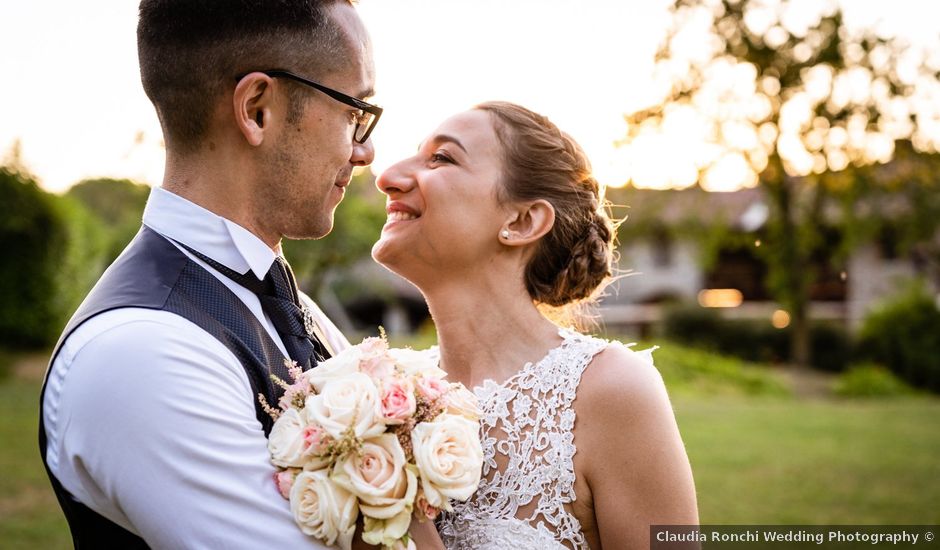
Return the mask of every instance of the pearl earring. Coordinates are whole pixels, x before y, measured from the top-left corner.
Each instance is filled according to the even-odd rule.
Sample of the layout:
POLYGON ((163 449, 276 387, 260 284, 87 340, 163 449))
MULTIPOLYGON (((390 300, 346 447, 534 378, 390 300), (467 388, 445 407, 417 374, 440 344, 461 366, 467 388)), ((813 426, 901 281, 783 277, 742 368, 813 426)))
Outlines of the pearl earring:
POLYGON ((504 229, 500 232, 500 236, 504 239, 509 239, 510 235, 510 233, 509 231, 504 229))

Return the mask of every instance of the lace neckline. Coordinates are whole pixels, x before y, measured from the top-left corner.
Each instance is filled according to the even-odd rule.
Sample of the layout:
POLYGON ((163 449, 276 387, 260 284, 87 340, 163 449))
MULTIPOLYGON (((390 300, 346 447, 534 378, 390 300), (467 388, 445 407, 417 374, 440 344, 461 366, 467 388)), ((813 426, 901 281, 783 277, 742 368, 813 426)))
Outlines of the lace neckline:
POLYGON ((555 550, 588 548, 580 523, 571 511, 570 505, 577 499, 574 490, 575 474, 573 460, 576 450, 574 439, 575 412, 572 406, 582 373, 595 356, 607 346, 607 341, 560 328, 561 343, 548 351, 539 361, 527 363, 500 384, 488 378, 472 389, 481 404, 481 442, 484 453, 483 476, 479 488, 469 502, 453 504, 453 511, 444 513, 438 524, 447 548, 454 550, 475 550, 479 548, 541 548, 555 550))
POLYGON ((567 347, 572 343, 579 334, 568 329, 563 328, 559 328, 558 334, 562 339, 561 343, 554 347, 549 349, 540 359, 534 362, 527 362, 516 372, 505 379, 501 382, 497 382, 490 378, 485 378, 479 383, 470 388, 474 393, 479 393, 479 390, 494 388, 506 387, 513 384, 515 380, 522 378, 531 372, 536 372, 544 365, 550 363, 567 347))

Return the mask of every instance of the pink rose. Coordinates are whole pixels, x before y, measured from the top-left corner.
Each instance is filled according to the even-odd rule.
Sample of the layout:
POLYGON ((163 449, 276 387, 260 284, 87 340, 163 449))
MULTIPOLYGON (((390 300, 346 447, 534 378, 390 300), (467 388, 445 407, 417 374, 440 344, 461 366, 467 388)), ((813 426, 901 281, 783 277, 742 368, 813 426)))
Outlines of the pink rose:
POLYGON ((440 378, 432 377, 425 377, 423 376, 416 379, 416 386, 419 394, 430 402, 432 402, 438 399, 447 392, 449 388, 448 384, 440 378))
POLYGON ((324 429, 316 425, 307 425, 302 432, 303 438, 304 452, 308 454, 319 455, 325 452, 330 439, 324 429))
POLYGON ((294 382, 288 386, 278 403, 281 410, 286 410, 292 406, 302 407, 307 396, 312 392, 313 388, 301 369, 296 362, 285 359, 285 364, 294 382))
POLYGON ((433 506, 431 506, 424 494, 423 489, 419 489, 415 501, 415 514, 419 519, 419 521, 423 521, 424 519, 435 520, 439 514, 441 510, 433 506))
POLYGON ((278 490, 282 497, 289 500, 291 489, 293 485, 296 474, 296 470, 282 470, 284 471, 279 471, 274 474, 274 480, 278 490))
POLYGON ((362 355, 361 358, 360 370, 376 380, 380 380, 392 376, 395 370, 395 361, 387 355, 388 345, 386 341, 381 338, 374 337, 367 338, 358 346, 362 355))
POLYGON ((381 406, 383 421, 387 424, 402 424, 416 412, 416 402, 414 392, 414 387, 410 381, 394 378, 385 381, 382 388, 381 406))

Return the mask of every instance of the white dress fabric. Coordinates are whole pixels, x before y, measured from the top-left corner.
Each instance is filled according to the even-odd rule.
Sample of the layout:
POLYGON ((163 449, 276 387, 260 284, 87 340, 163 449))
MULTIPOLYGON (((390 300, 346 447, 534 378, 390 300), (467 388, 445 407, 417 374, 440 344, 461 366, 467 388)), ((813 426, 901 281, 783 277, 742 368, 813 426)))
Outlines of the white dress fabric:
POLYGON ((519 372, 501 384, 488 380, 474 389, 481 408, 481 437, 484 456, 483 478, 477 492, 465 503, 453 502, 454 512, 444 512, 438 520, 438 528, 445 545, 450 550, 510 549, 514 550, 533 549, 557 550, 589 548, 579 522, 570 511, 570 505, 576 498, 574 491, 575 475, 573 461, 576 450, 574 439, 575 412, 572 406, 582 374, 597 353, 606 348, 608 341, 561 329, 563 342, 538 362, 526 364, 519 372))

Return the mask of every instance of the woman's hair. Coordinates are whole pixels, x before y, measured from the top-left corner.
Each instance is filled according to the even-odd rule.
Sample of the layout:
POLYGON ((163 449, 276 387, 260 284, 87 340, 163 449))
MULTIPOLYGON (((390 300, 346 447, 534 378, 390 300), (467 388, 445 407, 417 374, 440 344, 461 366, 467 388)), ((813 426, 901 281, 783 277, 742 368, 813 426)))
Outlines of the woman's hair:
POLYGON ((590 163, 580 146, 545 117, 515 104, 507 102, 487 102, 474 107, 492 115, 504 163, 499 199, 507 202, 545 199, 555 210, 554 226, 539 242, 525 269, 524 278, 528 293, 538 303, 556 307, 563 306, 589 298, 612 273, 614 226, 606 210, 599 184, 592 175, 590 163))

